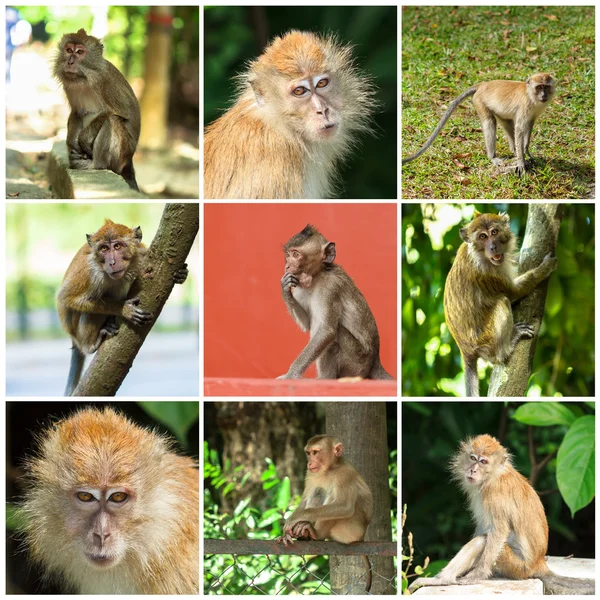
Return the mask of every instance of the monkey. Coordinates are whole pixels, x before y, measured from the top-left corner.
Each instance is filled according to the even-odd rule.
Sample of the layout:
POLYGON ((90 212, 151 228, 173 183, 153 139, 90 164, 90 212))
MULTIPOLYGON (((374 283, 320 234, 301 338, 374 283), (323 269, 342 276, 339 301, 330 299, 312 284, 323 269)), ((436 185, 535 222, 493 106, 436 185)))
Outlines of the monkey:
POLYGON ((123 177, 131 189, 138 190, 132 158, 136 149, 140 133, 141 119, 139 103, 130 85, 117 68, 103 57, 103 45, 99 39, 86 34, 83 28, 74 33, 65 34, 59 42, 53 70, 54 77, 62 84, 71 110, 67 126, 67 147, 71 169, 108 169, 123 177))
MULTIPOLYGON (((309 439, 305 448, 307 463, 305 486, 299 506, 286 521, 282 535, 276 540, 286 546, 294 543, 293 538, 319 540, 329 539, 346 544, 364 540, 366 530, 372 518, 373 510, 373 499, 371 491, 362 477, 356 470, 343 456, 344 447, 339 439, 330 435, 317 435, 309 439)), ((372 580, 372 568, 368 556, 362 555, 367 577, 365 589, 370 592, 372 580)))
POLYGON ((380 339, 375 319, 363 295, 341 266, 334 264, 336 253, 335 242, 330 242, 309 223, 301 232, 293 236, 284 246, 285 271, 281 281, 283 299, 291 316, 303 331, 310 331, 310 340, 304 349, 280 379, 300 379, 309 366, 316 361, 318 379, 334 379, 344 377, 358 377, 374 379, 393 379, 381 364, 379 355, 380 339))
POLYGON ((450 105, 435 130, 420 150, 414 154, 401 160, 403 165, 412 161, 421 156, 433 142, 457 106, 467 98, 473 95, 473 103, 480 119, 488 158, 497 166, 503 165, 503 160, 496 156, 496 121, 500 124, 506 135, 510 150, 517 158, 515 172, 520 177, 527 169, 525 154, 529 156, 532 165, 536 163, 529 151, 529 144, 534 122, 547 107, 555 92, 555 84, 553 79, 548 73, 539 73, 531 76, 524 82, 499 80, 480 83, 471 87, 457 97, 450 105))
POLYGON ((556 594, 563 595, 594 594, 594 580, 580 579, 559 576, 550 571, 545 560, 548 542, 548 526, 543 506, 538 495, 525 477, 516 471, 508 451, 491 435, 480 435, 461 442, 459 450, 450 461, 450 472, 468 498, 470 511, 476 524, 475 537, 463 547, 444 569, 433 578, 419 578, 410 585, 411 591, 423 585, 451 585, 470 584, 493 577, 516 579, 538 578, 542 580, 545 594, 551 595, 556 594))
MULTIPOLYGON (((140 227, 130 228, 106 219, 102 227, 95 234, 87 234, 87 243, 79 249, 68 268, 57 294, 58 315, 64 329, 70 336, 73 343, 70 368, 65 395, 70 396, 78 384, 84 364, 84 354, 94 354, 104 341, 116 335, 119 329, 119 317, 139 327, 146 325, 152 321, 152 314, 141 307, 138 295, 140 288, 140 278, 146 247, 141 243, 142 232, 140 227)), ((185 264, 174 276, 175 283, 183 283, 187 277, 188 271, 185 264)))
POLYGON ((448 328, 459 347, 464 363, 467 396, 479 396, 479 383, 477 371, 477 359, 481 358, 495 364, 503 363, 509 358, 519 340, 532 338, 536 333, 528 323, 513 324, 511 303, 531 293, 536 286, 550 275, 557 267, 557 258, 550 253, 545 256, 541 264, 521 275, 516 276, 516 240, 510 228, 509 216, 505 213, 493 214, 481 214, 475 210, 473 221, 459 232, 463 240, 446 280, 444 295, 444 311, 448 328))
POLYGON ((55 423, 37 435, 37 453, 25 462, 25 494, 21 509, 25 522, 25 540, 31 559, 42 568, 47 577, 61 584, 65 591, 81 594, 199 594, 199 473, 194 459, 176 454, 170 439, 138 426, 110 407, 102 409, 85 408, 55 423))
POLYGON ((357 144, 358 134, 371 132, 371 120, 377 106, 374 87, 370 78, 355 66, 351 46, 341 44, 336 37, 292 30, 280 37, 275 37, 259 58, 250 62, 247 71, 238 78, 238 91, 235 103, 228 111, 206 128, 204 142, 204 198, 215 199, 321 199, 333 196, 339 166, 357 144))

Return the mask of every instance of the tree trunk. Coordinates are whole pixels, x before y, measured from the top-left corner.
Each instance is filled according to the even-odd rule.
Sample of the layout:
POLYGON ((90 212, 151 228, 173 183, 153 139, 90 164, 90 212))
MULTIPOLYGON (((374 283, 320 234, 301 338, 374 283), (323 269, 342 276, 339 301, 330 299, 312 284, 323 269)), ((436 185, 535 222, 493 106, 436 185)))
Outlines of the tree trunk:
POLYGON ((271 402, 245 402, 215 402, 216 421, 223 438, 222 464, 230 463, 228 473, 233 473, 239 466, 243 469, 238 479, 243 475, 248 477, 243 485, 233 490, 226 496, 219 498, 221 505, 221 512, 232 513, 240 500, 248 497, 252 498, 252 505, 263 509, 272 508, 260 504, 264 499, 263 482, 261 478, 266 468, 265 457, 270 457, 275 463, 279 478, 290 477, 291 495, 302 494, 306 466, 303 453, 304 445, 308 438, 306 432, 316 420, 316 403, 271 402))
MULTIPOLYGON (((366 541, 392 541, 390 513, 390 493, 388 483, 388 458, 386 408, 386 402, 361 402, 326 402, 326 434, 338 437, 344 444, 344 454, 363 477, 371 490, 374 502, 374 514, 365 536, 366 541)), ((331 556, 330 560, 332 593, 345 595, 349 594, 364 595, 366 582, 365 567, 361 557, 331 556)), ((372 581, 371 594, 396 594, 394 587, 390 583, 396 575, 392 557, 370 557, 372 568, 372 581)))
POLYGON ((141 276, 140 306, 152 313, 153 319, 150 324, 142 327, 134 326, 126 322, 121 323, 118 335, 105 341, 96 353, 74 392, 72 396, 114 396, 129 371, 134 360, 145 339, 158 317, 173 288, 175 272, 183 267, 199 229, 199 205, 192 203, 187 204, 167 204, 165 208, 156 234, 147 252, 141 276))
MULTIPOLYGON (((513 353, 506 362, 495 366, 492 373, 487 397, 502 397, 525 396, 531 372, 532 364, 545 306, 549 278, 539 284, 532 293, 513 305, 513 317, 514 323, 526 322, 534 328, 535 334, 532 339, 519 341, 513 353)), ((519 256, 519 275, 539 265, 548 252, 555 253, 562 216, 562 204, 549 204, 533 203, 529 206, 526 230, 519 256)))
POLYGON ((167 143, 167 127, 168 99, 170 83, 169 71, 171 62, 171 43, 172 27, 171 23, 173 10, 171 6, 151 6, 148 20, 148 38, 145 52, 144 87, 140 103, 142 125, 139 143, 141 148, 153 150, 164 149, 167 143))

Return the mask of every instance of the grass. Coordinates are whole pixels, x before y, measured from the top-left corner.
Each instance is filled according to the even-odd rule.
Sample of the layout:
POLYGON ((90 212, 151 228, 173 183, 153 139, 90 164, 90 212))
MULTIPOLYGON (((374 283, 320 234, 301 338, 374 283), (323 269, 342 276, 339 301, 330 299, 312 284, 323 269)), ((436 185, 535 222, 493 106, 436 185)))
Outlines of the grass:
MULTIPOLYGON (((524 80, 535 72, 549 72, 556 81, 557 91, 552 102, 534 125, 530 147, 537 164, 522 177, 497 170, 487 158, 480 124, 470 98, 459 106, 431 147, 418 159, 402 167, 402 199, 558 199, 593 198, 595 194, 595 31, 594 6, 551 7, 517 6, 502 7, 482 6, 451 7, 431 6, 404 6, 402 17, 402 156, 409 156, 421 147, 442 117, 449 103, 464 90, 477 82, 498 79, 524 80)), ((498 127, 497 156, 514 161, 503 133, 498 127)))

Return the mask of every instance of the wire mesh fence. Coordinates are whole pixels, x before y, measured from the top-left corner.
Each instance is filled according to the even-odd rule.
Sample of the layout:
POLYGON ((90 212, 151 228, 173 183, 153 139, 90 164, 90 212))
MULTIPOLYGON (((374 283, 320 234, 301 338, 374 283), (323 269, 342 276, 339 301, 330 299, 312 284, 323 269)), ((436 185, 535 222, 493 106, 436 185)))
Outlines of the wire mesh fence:
POLYGON ((287 548, 274 540, 224 540, 204 539, 204 594, 261 594, 314 594, 327 595, 396 594, 396 566, 393 559, 397 554, 397 544, 393 542, 363 542, 347 545, 332 542, 312 541, 300 541, 287 548))

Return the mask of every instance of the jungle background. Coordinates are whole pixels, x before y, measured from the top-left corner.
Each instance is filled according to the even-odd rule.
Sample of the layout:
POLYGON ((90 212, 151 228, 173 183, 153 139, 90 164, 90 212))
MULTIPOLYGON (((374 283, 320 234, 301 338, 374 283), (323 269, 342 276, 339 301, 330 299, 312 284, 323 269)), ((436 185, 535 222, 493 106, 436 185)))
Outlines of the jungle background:
POLYGON ((595 558, 595 402, 570 402, 558 403, 545 401, 525 402, 402 402, 402 506, 407 506, 407 517, 402 540, 403 556, 408 554, 407 534, 413 533, 414 561, 410 571, 414 575, 414 566, 423 565, 426 556, 432 560, 429 573, 436 574, 473 535, 473 524, 464 496, 455 482, 451 481, 447 465, 450 458, 457 450, 460 441, 468 437, 486 433, 497 437, 513 457, 514 467, 528 479, 540 496, 550 526, 548 556, 574 556, 578 558, 595 558))
POLYGON ((154 429, 175 440, 174 449, 197 460, 199 456, 199 402, 166 401, 160 402, 121 402, 99 401, 74 402, 68 401, 8 401, 6 405, 6 497, 7 501, 6 516, 7 528, 6 551, 6 594, 61 594, 60 588, 43 577, 41 571, 25 558, 23 543, 19 532, 22 526, 19 516, 16 512, 16 506, 24 491, 20 478, 24 475, 23 461, 34 452, 34 438, 37 433, 57 420, 68 417, 77 410, 88 407, 102 408, 109 406, 119 411, 138 425, 154 429))
MULTIPOLYGON (((459 229, 471 221, 475 208, 481 213, 507 211, 511 219, 511 230, 522 239, 525 230, 528 204, 439 203, 435 204, 402 204, 402 384, 404 396, 464 396, 464 372, 459 351, 445 324, 443 306, 444 283, 460 244, 459 229)), ((594 204, 565 204, 557 247, 558 267, 550 278, 544 316, 537 344, 527 396, 593 396, 595 392, 595 211, 594 204)), ((485 378, 480 380, 480 394, 486 395, 491 367, 479 361, 480 376, 485 372, 485 378)))
POLYGON ((378 91, 376 97, 381 106, 375 117, 375 136, 361 135, 359 150, 352 155, 341 170, 341 193, 337 198, 384 199, 397 198, 397 6, 207 6, 204 11, 204 124, 208 125, 232 105, 236 90, 233 78, 243 70, 247 61, 260 55, 270 39, 293 29, 323 33, 333 32, 339 36, 341 41, 353 45, 357 65, 373 78, 378 91))
POLYGON ((199 10, 198 6, 6 6, 7 34, 6 88, 7 127, 6 197, 35 198, 54 198, 46 174, 48 155, 56 141, 65 140, 69 109, 63 89, 51 74, 58 43, 63 35, 84 28, 88 34, 100 38, 104 46, 104 58, 115 65, 131 85, 140 103, 142 125, 140 139, 134 158, 136 177, 142 192, 153 198, 199 198, 199 10))
MULTIPOLYGON (((344 445, 344 454, 357 468, 373 492, 376 507, 374 517, 367 531, 367 540, 390 541, 397 538, 397 402, 204 402, 204 538, 235 540, 273 540, 281 534, 284 520, 297 505, 303 489, 306 470, 305 443, 312 436, 325 433, 338 436, 344 445), (374 483, 374 478, 387 472, 387 481, 374 483), (383 506, 391 506, 390 514, 381 511, 383 506), (381 449, 386 462, 381 465, 381 449)), ((238 555, 216 554, 204 557, 204 593, 209 594, 257 594, 328 593, 329 572, 332 567, 324 556, 312 556, 306 565, 305 557, 289 555, 238 555)), ((374 591, 383 584, 381 567, 386 558, 372 557, 374 591)), ((231 550, 241 547, 232 542, 231 550)), ((389 577, 395 580, 395 570, 389 577)))

